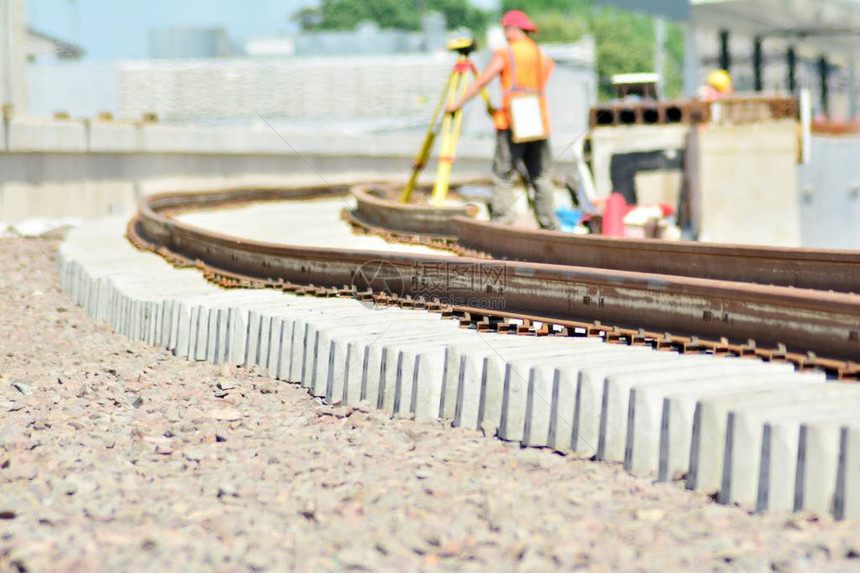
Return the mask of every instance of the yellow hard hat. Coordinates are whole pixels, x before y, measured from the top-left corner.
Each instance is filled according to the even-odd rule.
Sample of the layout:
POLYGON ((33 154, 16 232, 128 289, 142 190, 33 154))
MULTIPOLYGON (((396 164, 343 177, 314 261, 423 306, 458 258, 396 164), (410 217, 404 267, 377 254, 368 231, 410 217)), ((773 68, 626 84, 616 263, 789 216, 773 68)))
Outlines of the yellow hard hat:
POLYGON ((707 84, 721 92, 726 92, 732 90, 732 82, 730 74, 725 70, 715 70, 709 73, 707 77, 707 84))

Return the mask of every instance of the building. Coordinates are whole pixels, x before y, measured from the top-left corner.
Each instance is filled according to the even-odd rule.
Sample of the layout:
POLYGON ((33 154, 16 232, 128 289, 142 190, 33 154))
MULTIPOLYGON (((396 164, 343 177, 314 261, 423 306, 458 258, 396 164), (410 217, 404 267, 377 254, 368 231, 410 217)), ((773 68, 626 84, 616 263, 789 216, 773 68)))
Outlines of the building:
POLYGON ((423 17, 421 29, 417 31, 380 28, 374 21, 361 22, 354 30, 322 31, 306 31, 290 36, 253 37, 245 41, 244 54, 250 57, 270 57, 303 56, 307 57, 406 54, 433 52, 444 50, 447 36, 447 23, 444 15, 440 13, 428 13, 423 17))
POLYGON ((155 59, 177 59, 220 58, 228 57, 233 54, 227 32, 223 27, 167 27, 151 29, 149 38, 150 58, 155 59))
POLYGON ((692 95, 710 70, 718 68, 730 71, 738 89, 742 91, 797 94, 802 88, 810 90, 815 111, 834 119, 856 118, 860 109, 860 88, 857 77, 860 51, 860 1, 850 0, 595 0, 601 4, 612 5, 678 21, 685 28, 685 91, 692 95))
POLYGON ((27 37, 25 51, 28 62, 32 62, 48 60, 58 61, 76 61, 82 58, 85 53, 82 48, 73 44, 41 32, 35 30, 31 28, 27 28, 27 37))

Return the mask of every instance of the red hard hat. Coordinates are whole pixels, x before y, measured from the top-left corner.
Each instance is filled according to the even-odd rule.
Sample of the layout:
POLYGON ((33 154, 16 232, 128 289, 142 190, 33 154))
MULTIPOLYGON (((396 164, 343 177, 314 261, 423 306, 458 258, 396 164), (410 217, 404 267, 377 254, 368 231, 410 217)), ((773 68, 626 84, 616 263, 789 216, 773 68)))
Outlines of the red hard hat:
POLYGON ((502 27, 513 26, 525 31, 536 32, 537 28, 523 11, 517 10, 512 10, 505 13, 501 21, 502 27))

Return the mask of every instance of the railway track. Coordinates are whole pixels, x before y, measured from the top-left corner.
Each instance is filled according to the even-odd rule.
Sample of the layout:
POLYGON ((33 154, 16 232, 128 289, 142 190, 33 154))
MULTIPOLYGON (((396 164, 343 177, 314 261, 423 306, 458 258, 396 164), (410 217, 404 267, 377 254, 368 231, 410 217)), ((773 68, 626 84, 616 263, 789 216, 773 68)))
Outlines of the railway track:
POLYGON ((517 229, 513 241, 510 229, 484 221, 457 216, 453 221, 459 246, 465 249, 482 252, 499 259, 520 260, 552 264, 611 269, 660 274, 848 293, 860 293, 860 251, 788 248, 667 241, 651 239, 633 239, 575 235, 539 230, 517 229))
MULTIPOLYGON (((672 318, 671 299, 681 309, 716 300, 751 316, 766 307, 785 314, 785 322, 805 316, 825 336, 835 328, 807 309, 827 299, 834 318, 856 300, 856 295, 686 277, 659 276, 561 265, 433 255, 412 248, 413 254, 309 247, 305 237, 320 235, 322 224, 343 224, 328 215, 313 218, 311 202, 292 220, 280 206, 273 222, 293 221, 299 247, 264 243, 242 239, 240 227, 229 223, 240 210, 175 216, 190 209, 220 209, 248 201, 335 196, 346 189, 304 188, 273 193, 257 191, 152 196, 143 202, 139 216, 128 223, 110 220, 73 231, 59 252, 63 288, 94 318, 105 320, 126 337, 160 345, 187 359, 253 366, 272 377, 298 384, 329 403, 368 404, 391 414, 445 420, 507 440, 621 463, 631 472, 664 480, 684 480, 687 487, 757 510, 812 510, 848 519, 860 519, 860 386, 829 381, 827 377, 856 378, 855 362, 764 349, 759 345, 714 341, 606 325, 571 312, 550 318, 538 313, 542 304, 558 304, 546 291, 566 293, 575 285, 604 289, 604 306, 592 305, 594 312, 620 305, 621 296, 643 301, 672 318), (459 306, 444 298, 454 286, 463 287, 463 264, 484 267, 496 281, 501 268, 515 278, 501 290, 470 287, 465 292, 519 306, 496 309, 459 306), (158 251, 168 262, 131 247, 123 232, 141 249, 158 251), (432 286, 445 277, 462 281, 432 286)), ((321 201, 319 208, 340 208, 331 201, 321 201)))
POLYGON ((344 194, 347 187, 310 187, 272 192, 255 190, 220 193, 155 195, 144 199, 128 228, 129 237, 140 247, 156 250, 179 264, 201 266, 209 277, 225 286, 265 286, 326 296, 362 296, 381 304, 432 309, 454 315, 478 329, 579 335, 596 334, 617 342, 690 352, 759 357, 769 361, 790 361, 800 369, 818 369, 845 380, 860 377, 860 295, 794 286, 835 284, 837 290, 853 290, 860 266, 854 253, 734 247, 722 245, 666 245, 560 237, 536 231, 517 231, 461 218, 455 222, 463 234, 461 245, 500 256, 530 259, 526 261, 460 257, 454 262, 448 257, 304 247, 258 243, 201 230, 178 221, 170 215, 184 209, 209 209, 249 201, 297 199, 344 194), (606 260, 616 267, 629 263, 636 271, 597 267, 606 260), (653 266, 663 273, 641 272, 653 266))

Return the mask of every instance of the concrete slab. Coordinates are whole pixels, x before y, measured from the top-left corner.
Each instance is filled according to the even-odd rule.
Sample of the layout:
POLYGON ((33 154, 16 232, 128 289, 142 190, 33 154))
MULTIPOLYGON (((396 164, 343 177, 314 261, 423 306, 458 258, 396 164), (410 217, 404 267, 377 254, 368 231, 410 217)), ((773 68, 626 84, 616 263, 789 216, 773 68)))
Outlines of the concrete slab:
POLYGON ((794 370, 790 364, 770 364, 757 361, 729 358, 716 362, 703 355, 704 360, 670 369, 658 368, 645 372, 612 376, 606 379, 608 415, 600 440, 604 445, 604 459, 624 462, 624 468, 640 475, 656 474, 659 468, 659 440, 663 397, 674 391, 691 391, 700 380, 729 381, 733 375, 775 372, 789 374, 794 370))
MULTIPOLYGON (((663 407, 666 396, 678 393, 692 393, 699 390, 704 394, 710 391, 741 391, 745 389, 756 389, 760 386, 778 383, 753 373, 734 372, 721 370, 721 364, 706 364, 696 368, 692 373, 685 369, 664 373, 656 373, 641 375, 645 379, 659 381, 653 384, 648 383, 631 387, 628 402, 628 416, 624 452, 624 468, 636 475, 660 474, 660 447, 661 425, 663 421, 663 407), (714 369, 721 373, 713 376, 714 369)), ((793 368, 787 365, 783 372, 787 375, 792 373, 793 368)), ((686 471, 689 457, 685 457, 681 467, 686 471)), ((635 375, 631 377, 636 381, 640 377, 635 375)), ((689 453, 689 442, 687 442, 687 453, 689 453)), ((690 427, 693 419, 690 413, 690 427)))
POLYGON ((435 327, 418 337, 392 343, 383 347, 382 370, 380 377, 382 403, 380 407, 387 412, 392 413, 404 412, 411 408, 414 378, 415 355, 434 345, 441 349, 447 346, 455 346, 472 342, 478 334, 471 330, 457 329, 452 331, 441 329, 437 331, 435 327))
POLYGON ((138 139, 137 126, 133 124, 91 121, 88 125, 88 151, 95 152, 127 153, 138 151, 138 139))
MULTIPOLYGON (((427 335, 417 334, 412 328, 405 331, 398 331, 395 327, 372 340, 364 339, 355 343, 355 354, 362 357, 362 364, 360 388, 360 398, 378 407, 383 407, 386 402, 386 382, 388 365, 395 362, 389 362, 389 355, 396 361, 398 344, 420 342, 427 335)), ((393 409, 393 389, 387 396, 393 409)), ((451 346, 439 344, 450 350, 451 346)), ((391 377, 396 379, 396 370, 391 377)))
POLYGON ((715 367, 714 374, 724 373, 728 374, 746 370, 764 372, 781 370, 773 365, 752 361, 725 359, 723 364, 714 364, 712 357, 701 355, 682 355, 670 366, 658 366, 640 372, 643 377, 636 381, 637 374, 610 376, 604 380, 603 400, 601 410, 601 421, 597 457, 609 461, 623 461, 625 456, 625 448, 627 433, 627 423, 631 416, 630 407, 630 396, 631 388, 657 384, 665 380, 665 376, 670 375, 675 372, 684 372, 689 376, 694 373, 704 376, 708 374, 708 367, 715 367))
MULTIPOLYGON (((596 455, 599 438, 603 400, 604 379, 609 376, 651 370, 658 364, 669 365, 678 360, 680 355, 669 353, 644 352, 641 356, 629 355, 587 366, 578 371, 577 376, 576 407, 572 442, 574 451, 588 455, 596 455)), ((564 383, 566 373, 562 371, 559 379, 560 383, 564 383)))
POLYGON ((737 393, 723 396, 702 398, 697 402, 694 414, 687 485, 688 489, 707 492, 717 492, 722 485, 723 467, 726 451, 727 428, 730 412, 735 412, 775 407, 812 400, 822 400, 844 396, 844 387, 836 384, 809 384, 793 382, 788 382, 777 391, 769 390, 737 393))
POLYGON ((860 429, 855 425, 843 427, 840 432, 840 442, 839 463, 837 473, 836 489, 834 497, 834 517, 841 520, 860 520, 860 429))
POLYGON ((509 363, 514 370, 528 372, 529 362, 552 356, 557 361, 572 353, 575 354, 585 350, 592 352, 604 346, 600 339, 576 338, 549 338, 539 345, 535 345, 528 338, 507 348, 499 348, 497 342, 505 338, 485 338, 486 345, 462 354, 457 372, 457 392, 453 425, 480 429, 484 421, 493 419, 496 411, 501 412, 504 388, 504 380, 495 374, 502 372, 501 363, 509 363), (524 349, 529 357, 519 366, 516 357, 524 354, 517 349, 524 349))
POLYGON ((59 120, 24 118, 17 118, 9 121, 8 126, 8 152, 83 152, 87 151, 86 127, 81 120, 59 120))
POLYGON ((580 365, 584 360, 594 360, 602 356, 608 358, 616 356, 626 349, 602 343, 599 339, 594 339, 598 344, 589 344, 564 350, 562 354, 555 353, 510 360, 505 366, 505 376, 500 385, 489 383, 496 377, 492 374, 493 366, 490 360, 485 359, 482 389, 482 409, 479 416, 479 423, 486 433, 495 434, 501 423, 506 385, 510 394, 512 384, 521 383, 524 377, 528 382, 524 410, 507 408, 506 423, 519 424, 512 419, 521 411, 523 416, 523 443, 527 445, 548 445, 562 451, 570 450, 570 438, 573 428, 576 396, 575 385, 568 385, 564 389, 560 383, 559 367, 580 365))
POLYGON ((313 325, 327 321, 331 323, 338 324, 358 316, 362 316, 367 309, 360 307, 352 307, 343 310, 344 314, 333 315, 311 306, 302 310, 294 316, 285 318, 291 322, 291 348, 289 381, 301 383, 304 387, 308 387, 311 379, 315 339, 313 325))
MULTIPOLYGON (((802 509, 804 489, 811 496, 821 498, 829 496, 828 507, 820 513, 832 513, 832 505, 839 451, 839 421, 843 426, 853 421, 860 422, 856 414, 856 407, 846 414, 841 408, 821 408, 811 407, 800 411, 773 411, 763 426, 755 505, 756 511, 789 511, 802 509), (809 466, 809 480, 805 480, 806 467, 802 461, 806 459, 806 451, 801 454, 801 442, 806 442, 804 425, 817 423, 833 424, 834 429, 826 443, 819 442, 818 450, 812 454, 819 466, 809 466)), ((819 434, 818 439, 824 437, 819 434)))
POLYGON ((363 336, 374 340, 387 333, 393 331, 408 336, 414 336, 428 323, 420 317, 406 318, 399 314, 376 315, 371 310, 353 316, 348 330, 344 329, 344 322, 334 317, 324 318, 314 317, 305 324, 307 342, 307 354, 303 359, 306 363, 302 384, 307 387, 313 395, 324 396, 328 387, 331 340, 338 340, 341 335, 356 334, 363 331, 363 336))
MULTIPOLYGON (((340 320, 315 320, 308 323, 309 332, 308 336, 314 340, 314 360, 309 384, 315 395, 329 395, 329 385, 334 395, 341 396, 343 391, 342 376, 330 376, 330 364, 336 365, 339 372, 343 373, 349 341, 368 337, 372 338, 388 331, 414 333, 417 337, 424 336, 439 338, 456 335, 459 331, 456 324, 449 321, 442 322, 438 317, 427 314, 417 313, 391 308, 380 312, 368 309, 356 304, 361 311, 355 315, 347 322, 340 320), (334 389, 335 384, 339 390, 334 389)), ((394 388, 393 378, 390 386, 394 388)))
POLYGON ((797 461, 793 507, 794 511, 808 510, 826 514, 835 514, 835 498, 840 459, 840 449, 842 445, 842 432, 843 428, 860 426, 860 421, 855 413, 847 417, 836 417, 823 420, 807 421, 801 424, 798 438, 797 461))
POLYGON ((699 400, 704 398, 726 396, 744 392, 766 391, 776 384, 781 386, 793 384, 816 383, 824 383, 824 376, 818 378, 806 376, 798 381, 795 374, 777 375, 767 375, 756 374, 749 376, 737 376, 726 382, 724 377, 703 380, 694 388, 673 390, 664 397, 661 414, 660 447, 658 481, 686 478, 690 465, 691 446, 696 408, 699 400))
MULTIPOLYGON (((590 375, 602 376, 604 371, 599 369, 604 366, 608 368, 622 364, 642 361, 647 362, 652 361, 663 362, 673 355, 655 352, 645 348, 614 347, 608 345, 602 348, 617 348, 621 350, 609 353, 599 352, 592 355, 587 354, 569 361, 560 362, 557 366, 559 370, 558 381, 559 387, 564 385, 577 387, 574 414, 574 419, 571 442, 575 451, 585 450, 593 443, 596 447, 599 407, 582 398, 583 371, 587 385, 590 375), (583 435, 583 428, 591 426, 594 421, 593 435, 583 435), (584 421, 582 428, 577 424, 584 421)), ((522 441, 524 437, 529 390, 529 371, 524 375, 509 364, 505 371, 501 416, 498 435, 504 439, 514 441, 522 441)))
MULTIPOLYGON (((527 383, 527 378, 532 362, 527 360, 525 364, 513 364, 517 356, 503 361, 499 356, 489 355, 485 361, 481 392, 482 396, 478 422, 485 434, 490 435, 497 434, 501 425, 504 408, 505 392, 506 385, 510 386, 512 380, 514 385, 523 382, 527 383)), ((634 349, 602 343, 599 339, 575 339, 579 340, 589 340, 589 344, 593 345, 593 352, 588 352, 588 359, 595 358, 602 353, 608 356, 616 356, 620 353, 645 351, 639 348, 634 349)), ((554 359, 556 367, 564 365, 577 365, 582 363, 582 356, 570 349, 569 357, 554 359)), ((525 401, 521 403, 517 401, 517 407, 525 408, 527 399, 527 392, 522 394, 525 401)), ((575 379, 570 395, 575 397, 575 379)), ((568 386, 562 385, 562 396, 568 386)), ((571 397, 571 403, 576 401, 571 397)))
POLYGON ((796 446, 801 422, 822 415, 836 416, 845 415, 856 410, 860 403, 860 388, 852 385, 826 384, 821 396, 805 397, 800 401, 782 403, 777 395, 766 409, 756 404, 748 406, 741 404, 730 409, 726 422, 724 454, 719 499, 721 503, 739 503, 749 506, 757 503, 762 511, 767 509, 771 501, 787 510, 791 510, 796 466, 796 446), (793 455, 783 456, 776 455, 785 437, 780 429, 792 434, 790 441, 794 443, 793 455))

